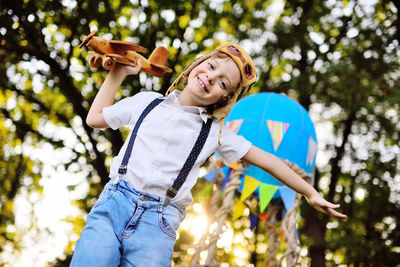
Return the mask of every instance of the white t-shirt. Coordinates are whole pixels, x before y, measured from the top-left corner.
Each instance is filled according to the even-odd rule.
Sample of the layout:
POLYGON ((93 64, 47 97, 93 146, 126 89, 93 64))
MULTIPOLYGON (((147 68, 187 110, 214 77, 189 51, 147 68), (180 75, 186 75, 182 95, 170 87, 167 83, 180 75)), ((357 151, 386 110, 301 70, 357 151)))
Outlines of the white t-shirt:
MULTIPOLYGON (((127 172, 123 178, 137 190, 164 197, 178 175, 193 147, 202 127, 202 123, 207 121, 207 115, 204 108, 180 105, 178 97, 181 91, 175 90, 162 102, 151 111, 143 121, 138 131, 127 168, 127 172)), ((228 128, 224 126, 221 133, 221 146, 218 145, 218 138, 220 127, 220 120, 213 120, 209 135, 204 146, 186 180, 176 196, 172 201, 183 209, 192 202, 191 190, 198 178, 200 166, 216 151, 220 154, 225 163, 229 164, 242 158, 250 150, 251 143, 228 128)), ((114 130, 122 126, 128 125, 132 130, 137 120, 149 103, 162 95, 154 92, 141 92, 133 96, 125 98, 111 106, 103 109, 104 118, 108 125, 114 130)), ((117 156, 113 160, 110 172, 110 177, 115 178, 117 174, 128 144, 131 132, 117 156)))

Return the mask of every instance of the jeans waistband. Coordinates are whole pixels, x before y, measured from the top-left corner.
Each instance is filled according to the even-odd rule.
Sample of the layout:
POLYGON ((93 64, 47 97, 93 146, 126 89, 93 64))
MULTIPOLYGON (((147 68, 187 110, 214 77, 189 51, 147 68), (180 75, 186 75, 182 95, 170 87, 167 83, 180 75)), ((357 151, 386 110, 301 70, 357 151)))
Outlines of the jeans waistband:
MULTIPOLYGON (((125 180, 120 178, 114 178, 109 182, 113 183, 116 187, 128 192, 134 196, 138 199, 144 202, 153 202, 153 204, 155 204, 154 202, 157 202, 159 206, 163 206, 163 205, 165 201, 165 197, 160 197, 160 196, 144 192, 141 191, 136 189, 125 180)), ((177 205, 172 201, 168 204, 174 207, 181 211, 181 213, 185 211, 177 205)))

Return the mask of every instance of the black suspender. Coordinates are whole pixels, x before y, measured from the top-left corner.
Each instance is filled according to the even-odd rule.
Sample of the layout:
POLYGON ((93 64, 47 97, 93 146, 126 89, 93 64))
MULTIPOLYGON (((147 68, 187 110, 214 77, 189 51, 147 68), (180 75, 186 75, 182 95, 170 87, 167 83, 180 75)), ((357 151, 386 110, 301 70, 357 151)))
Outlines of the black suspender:
POLYGON ((169 205, 170 200, 176 196, 177 192, 181 187, 185 181, 189 173, 196 161, 202 149, 209 134, 212 122, 212 118, 208 118, 206 123, 203 123, 200 133, 192 149, 181 170, 173 184, 168 190, 167 193, 166 201, 163 206, 169 205))
MULTIPOLYGON (((212 118, 208 118, 206 123, 203 123, 200 133, 190 153, 177 177, 173 184, 167 191, 164 206, 167 206, 172 198, 174 198, 181 187, 185 181, 188 175, 196 161, 208 137, 212 122, 212 118)), ((137 134, 139 128, 145 117, 159 104, 165 99, 161 98, 156 98, 145 108, 135 125, 133 130, 125 153, 121 164, 118 170, 118 175, 123 176, 127 171, 127 166, 133 147, 137 134)))
POLYGON ((165 99, 161 98, 156 98, 146 107, 140 116, 137 122, 136 123, 131 135, 128 145, 121 164, 118 170, 118 174, 122 176, 122 175, 126 174, 127 170, 127 166, 133 147, 134 142, 136 138, 138 130, 145 117, 149 114, 151 110, 152 110, 165 99))

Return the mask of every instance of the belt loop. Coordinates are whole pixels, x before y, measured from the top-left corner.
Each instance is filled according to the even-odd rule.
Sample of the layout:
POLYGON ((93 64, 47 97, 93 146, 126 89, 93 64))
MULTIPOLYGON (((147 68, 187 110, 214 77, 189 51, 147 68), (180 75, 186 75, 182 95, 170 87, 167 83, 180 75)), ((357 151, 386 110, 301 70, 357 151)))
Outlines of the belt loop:
POLYGON ((161 198, 159 203, 157 212, 160 213, 162 213, 164 209, 164 203, 165 199, 164 202, 162 198, 161 198))
POLYGON ((121 176, 122 175, 118 174, 117 175, 114 179, 113 184, 116 185, 120 182, 121 176))

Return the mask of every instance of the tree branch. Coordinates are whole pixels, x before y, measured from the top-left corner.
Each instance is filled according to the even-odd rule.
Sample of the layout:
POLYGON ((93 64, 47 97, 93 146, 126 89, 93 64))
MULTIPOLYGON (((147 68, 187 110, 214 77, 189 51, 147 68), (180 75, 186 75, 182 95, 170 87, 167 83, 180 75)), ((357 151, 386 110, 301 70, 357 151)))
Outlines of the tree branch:
MULTIPOLYGON (((22 91, 17 89, 14 84, 9 83, 5 84, 4 81, 0 81, 0 86, 14 92, 19 96, 21 96, 28 101, 28 102, 37 104, 41 109, 44 112, 48 114, 52 112, 50 107, 48 107, 45 103, 34 97, 31 91, 27 92, 26 90, 22 91)), ((54 114, 60 122, 64 123, 66 127, 70 128, 74 133, 76 137, 82 144, 86 143, 82 140, 82 136, 77 133, 67 117, 63 114, 57 111, 54 114)), ((89 153, 86 147, 87 146, 84 146, 86 153, 89 153)))
MULTIPOLYGON (((61 140, 55 140, 51 138, 46 137, 36 130, 35 130, 28 124, 22 121, 18 121, 13 118, 8 110, 4 108, 0 108, 0 112, 7 118, 11 120, 16 127, 19 132, 20 130, 23 134, 23 136, 27 133, 29 132, 34 134, 38 136, 40 140, 41 139, 44 140, 49 143, 58 148, 64 147, 63 141, 61 140)), ((80 154, 80 153, 75 151, 75 153, 80 154)))
POLYGON ((334 195, 336 191, 335 189, 341 172, 340 168, 339 163, 343 158, 345 151, 345 145, 347 144, 349 136, 350 135, 352 126, 356 118, 356 110, 352 110, 349 115, 346 121, 344 122, 344 126, 342 138, 342 142, 340 146, 336 148, 336 153, 335 157, 331 159, 331 176, 327 198, 327 200, 332 202, 333 200, 334 195))

